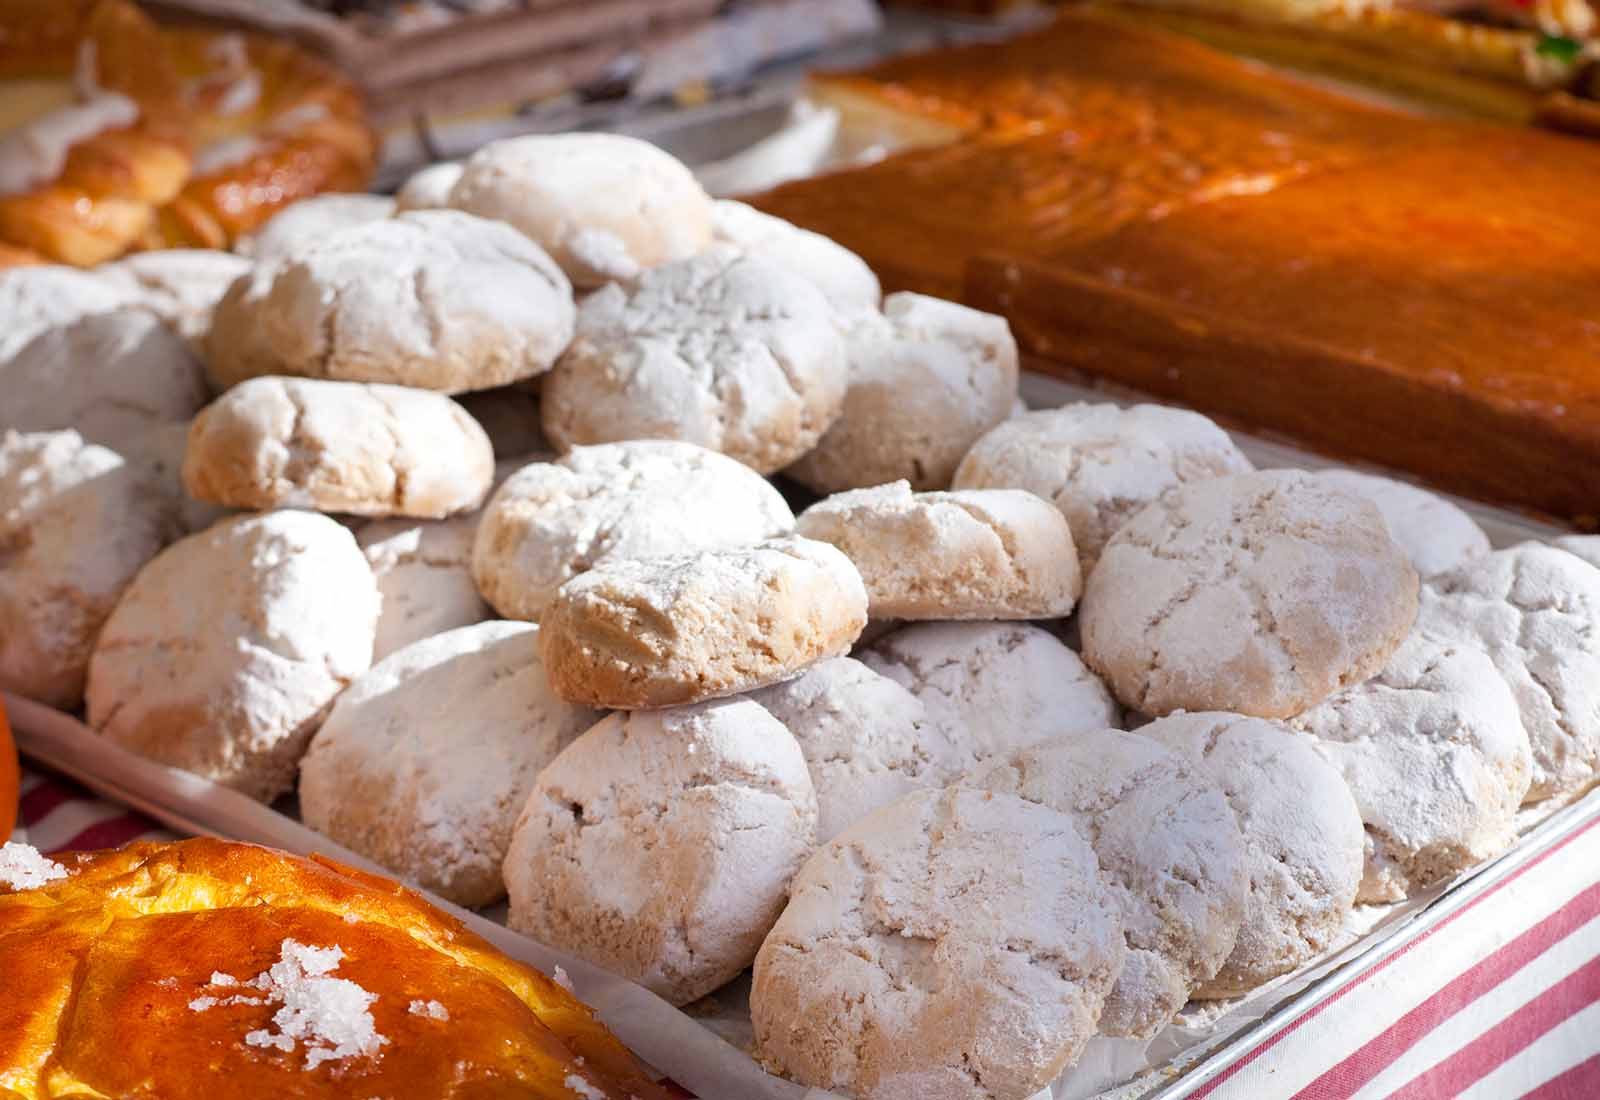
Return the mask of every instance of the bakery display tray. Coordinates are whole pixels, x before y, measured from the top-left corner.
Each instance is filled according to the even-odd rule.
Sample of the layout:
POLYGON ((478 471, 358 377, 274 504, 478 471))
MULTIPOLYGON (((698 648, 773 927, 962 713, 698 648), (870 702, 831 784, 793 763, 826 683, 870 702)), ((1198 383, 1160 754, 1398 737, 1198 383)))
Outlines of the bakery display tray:
MULTIPOLYGON (((1530 861, 1600 815, 1600 790, 1555 813, 1532 812, 1520 823, 1522 836, 1512 850, 1445 885, 1396 905, 1362 907, 1339 949, 1241 999, 1187 1012, 1151 1042, 1097 1039, 1048 1096, 1053 1100, 1178 1100, 1211 1079, 1262 1030, 1311 1011, 1342 977, 1376 965, 1443 920, 1488 884, 1530 861)), ((741 1048, 750 1031, 740 983, 682 1012, 642 988, 506 928, 503 906, 472 913, 432 895, 426 895, 501 950, 550 974, 559 966, 571 977, 575 990, 627 1044, 661 1072, 705 1100, 817 1100, 828 1095, 770 1076, 741 1048)), ((268 807, 209 781, 145 760, 103 740, 73 716, 9 695, 4 698, 23 754, 181 832, 252 841, 304 855, 314 851, 380 874, 387 871, 298 823, 291 800, 268 807)), ((1560 529, 1472 501, 1455 500, 1482 525, 1496 548, 1560 534, 1560 529)), ((1032 408, 1052 407, 1077 400, 1129 402, 1134 396, 1027 373, 1023 377, 1022 394, 1032 408)), ((1236 432, 1233 438, 1258 467, 1324 468, 1335 464, 1287 445, 1236 432)))

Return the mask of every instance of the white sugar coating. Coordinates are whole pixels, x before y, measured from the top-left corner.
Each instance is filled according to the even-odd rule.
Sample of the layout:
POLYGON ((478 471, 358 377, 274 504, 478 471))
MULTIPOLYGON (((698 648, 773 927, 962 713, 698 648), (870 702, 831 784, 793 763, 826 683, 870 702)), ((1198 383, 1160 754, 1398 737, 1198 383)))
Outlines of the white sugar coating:
POLYGON ((340 947, 316 948, 286 938, 281 944, 279 961, 247 984, 263 993, 268 1003, 275 1001, 282 1005, 272 1018, 273 1029, 252 1030, 242 1037, 246 1045, 293 1053, 301 1043, 305 1048, 304 1070, 312 1070, 325 1062, 376 1055, 389 1040, 377 1032, 370 1008, 378 997, 350 980, 329 977, 344 957, 340 947))
POLYGON ((0 886, 13 890, 29 890, 39 888, 67 877, 68 872, 62 865, 46 857, 31 845, 17 842, 7 842, 0 846, 0 886))
POLYGON ((223 388, 255 376, 273 374, 404 385, 450 393, 492 388, 545 372, 571 339, 575 317, 571 286, 548 255, 508 225, 449 210, 420 210, 347 228, 293 243, 286 252, 236 281, 217 305, 206 344, 207 366, 214 383, 223 388))
POLYGON ((882 312, 851 317, 845 331, 845 349, 849 364, 849 385, 839 419, 809 453, 785 472, 819 492, 866 487, 904 478, 919 490, 948 488, 962 457, 981 436, 1010 415, 1016 398, 1019 373, 1017 348, 1005 318, 931 297, 905 292, 889 295, 882 312))
POLYGON ((1187 483, 1143 508, 1111 537, 1085 586, 1079 618, 1084 657, 1128 708, 1155 716, 1178 710, 1223 709, 1265 717, 1290 717, 1378 671, 1409 631, 1415 619, 1419 578, 1371 502, 1299 471, 1271 470, 1187 483))
POLYGON ((678 1005, 719 988, 748 965, 783 906, 790 879, 814 846, 817 798, 800 747, 780 722, 753 701, 741 698, 665 710, 611 715, 577 739, 542 771, 519 821, 505 865, 512 927, 640 983, 678 1005))
POLYGON ((557 965, 552 972, 551 977, 554 982, 570 993, 575 993, 575 988, 569 975, 561 966, 557 965))
POLYGON ((429 165, 410 175, 395 194, 396 213, 417 209, 445 208, 449 206, 449 195, 462 173, 462 165, 458 162, 445 161, 429 165))
POLYGON ((1249 894, 1235 949, 1215 978, 1194 990, 1197 1000, 1238 996, 1324 952, 1330 947, 1354 904, 1364 869, 1364 833, 1359 808, 1338 770, 1317 753, 1310 740, 1274 722, 1232 714, 1213 712, 1174 714, 1141 727, 1139 733, 1191 756, 1225 795, 1236 816, 1244 842, 1249 894))
POLYGON ((226 519, 169 547, 142 569, 105 624, 90 663, 87 693, 88 724, 123 747, 269 801, 291 786, 298 760, 333 698, 369 665, 380 602, 375 580, 352 535, 332 519, 312 513, 285 510, 226 519))
POLYGON ((849 657, 822 660, 793 679, 755 692, 749 696, 782 722, 798 741, 811 772, 818 799, 818 843, 824 843, 876 808, 916 789, 943 786, 965 764, 966 756, 952 743, 947 728, 929 717, 922 703, 902 686, 849 657))
POLYGON ((1318 471, 1315 476, 1326 483, 1364 496, 1376 505, 1390 532, 1422 577, 1428 577, 1489 553, 1491 546, 1487 535, 1465 511, 1449 501, 1424 489, 1394 479, 1343 469, 1318 471))
POLYGON ((390 219, 396 212, 396 201, 386 196, 350 193, 329 193, 298 200, 272 217, 252 235, 242 239, 236 244, 236 252, 260 262, 270 261, 347 228, 390 219))
POLYGON ((1569 535, 1557 537, 1551 541, 1553 545, 1578 557, 1593 566, 1600 568, 1600 535, 1569 535))
POLYGON ((153 314, 137 308, 92 314, 43 331, 0 365, 0 427, 26 431, 75 430, 87 440, 119 450, 156 427, 190 419, 208 400, 204 369, 185 341, 153 314))
POLYGON ((1515 839, 1516 814, 1531 781, 1532 757, 1515 698, 1488 656, 1472 647, 1440 643, 1414 633, 1375 678, 1345 690, 1293 720, 1290 726, 1316 737, 1319 751, 1342 772, 1360 809, 1366 829, 1365 871, 1358 900, 1369 903, 1395 902, 1505 850, 1515 839))
POLYGON ((868 594, 871 617, 916 620, 1055 619, 1070 615, 1083 586, 1070 528, 1055 507, 1030 493, 1014 490, 978 490, 914 493, 906 481, 835 494, 807 508, 796 521, 799 534, 838 546, 861 572, 868 594))
POLYGON ((1424 587, 1416 631, 1436 639, 1485 650, 1515 696, 1532 751, 1533 769, 1527 802, 1572 801, 1600 780, 1600 600, 1600 570, 1567 551, 1535 543, 1526 543, 1473 560, 1431 579, 1424 587))
POLYGON ((1244 840, 1224 794, 1190 758, 1136 733, 1099 729, 1055 738, 980 766, 960 779, 959 785, 1014 795, 1072 816, 1095 850, 1102 875, 1118 903, 1128 949, 1126 964, 1098 1022, 1102 1034, 1149 1039, 1161 1031, 1188 1001, 1193 988, 1213 978, 1234 949, 1248 895, 1244 840))
POLYGON ((0 366, 42 332, 91 314, 101 313, 139 304, 141 296, 138 288, 124 276, 109 270, 87 271, 63 265, 26 265, 0 270, 0 366))
POLYGON ((109 449, 85 443, 75 431, 21 434, 0 431, 0 625, 0 687, 54 707, 71 710, 81 702, 92 649, 104 623, 138 571, 180 532, 176 502, 142 471, 109 449))
POLYGON ((953 476, 956 488, 1015 488, 1028 490, 1053 502, 1068 519, 1086 572, 1094 567, 1106 542, 1135 512, 1176 485, 1250 471, 1252 465, 1224 431, 1196 412, 1146 404, 1122 408, 1112 404, 1075 403, 1063 407, 1014 415, 973 444, 953 476))
POLYGON ((584 1100, 608 1100, 607 1093, 575 1074, 569 1074, 563 1082, 566 1087, 584 1100))
POLYGON ((804 1084, 870 1100, 938 1097, 942 1100, 1019 1100, 1040 1090, 1074 1062, 1095 1030, 1102 1004, 1122 969, 1125 950, 1117 902, 1099 873, 1094 853, 1069 816, 1010 795, 954 789, 914 792, 864 818, 819 851, 796 876, 789 905, 763 945, 755 966, 750 1008, 760 1057, 804 1084))
POLYGON ((537 628, 529 624, 492 621, 452 630, 404 647, 359 677, 340 695, 300 764, 300 810, 307 825, 409 880, 469 908, 489 904, 504 894, 501 867, 514 823, 541 768, 601 716, 597 711, 564 703, 552 694, 538 654, 537 628))
POLYGON ((947 730, 952 742, 972 764, 1064 734, 1121 726, 1120 710, 1106 687, 1072 650, 1046 630, 1026 623, 921 623, 898 630, 857 654, 862 663, 903 685, 927 707, 930 716, 947 730))
POLYGON ((119 452, 129 464, 143 469, 154 486, 174 501, 182 534, 191 534, 204 529, 231 513, 230 509, 190 497, 183 485, 181 473, 192 420, 160 425, 122 447, 119 452))
POLYGON ((689 170, 669 154, 646 142, 616 134, 569 133, 553 135, 531 135, 492 141, 467 158, 447 200, 454 208, 507 222, 546 249, 579 288, 637 276, 641 270, 694 256, 711 241, 711 200, 689 170))
POLYGON ((418 1000, 411 1001, 408 1007, 409 1014, 447 1022, 450 1018, 448 1010, 443 1004, 435 1000, 418 1000))
POLYGON ((633 439, 678 439, 724 453, 765 474, 779 470, 810 449, 839 415, 849 378, 836 314, 820 292, 803 278, 762 259, 735 257, 722 250, 648 270, 629 289, 610 285, 583 300, 574 341, 542 385, 541 410, 546 436, 560 448, 633 439))
POLYGON ((106 266, 102 271, 131 279, 139 289, 141 304, 158 316, 197 349, 210 325, 212 311, 232 282, 251 268, 249 259, 226 251, 202 249, 163 249, 136 253, 106 266))
POLYGON ((752 544, 791 532, 795 517, 776 488, 745 465, 694 444, 662 440, 636 441, 575 448, 556 460, 526 464, 501 486, 484 510, 472 556, 473 574, 484 597, 505 617, 536 620, 562 583, 604 561, 752 544))
POLYGON ((807 279, 820 289, 841 316, 878 309, 881 296, 880 283, 867 264, 852 252, 823 235, 802 228, 736 200, 722 199, 713 201, 711 218, 713 241, 769 261, 807 279))

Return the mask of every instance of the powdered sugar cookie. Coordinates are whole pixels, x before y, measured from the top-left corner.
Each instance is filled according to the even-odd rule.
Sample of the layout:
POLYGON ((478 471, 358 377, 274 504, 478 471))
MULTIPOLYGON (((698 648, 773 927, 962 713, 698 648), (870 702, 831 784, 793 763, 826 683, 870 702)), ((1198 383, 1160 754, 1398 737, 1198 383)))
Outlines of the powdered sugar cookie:
POLYGON ((104 267, 106 273, 128 278, 139 288, 141 304, 173 328, 198 352, 209 329, 213 310, 232 282, 252 268, 247 258, 226 251, 202 249, 164 249, 137 253, 104 267))
POLYGON ((231 513, 231 509, 191 497, 183 485, 181 471, 192 421, 180 421, 160 425, 124 445, 120 452, 129 464, 140 467, 155 487, 175 504, 182 534, 190 534, 203 530, 231 513))
POLYGON ((184 340, 148 311, 130 309, 89 315, 45 330, 0 366, 0 427, 26 431, 76 430, 89 441, 120 450, 158 426, 190 419, 209 399, 203 369, 184 340))
POLYGON ((818 792, 818 843, 826 842, 868 813, 915 789, 943 786, 960 769, 966 758, 941 724, 931 720, 922 703, 899 684, 848 657, 820 661, 795 678, 749 695, 786 726, 800 744, 818 792))
POLYGON ((1532 751, 1533 769, 1527 801, 1573 801, 1600 778, 1600 600, 1600 571, 1568 552, 1540 544, 1526 543, 1470 561, 1431 579, 1424 587, 1416 631, 1437 640, 1486 651, 1515 696, 1532 751))
POLYGON ((761 260, 718 253, 656 268, 644 274, 630 290, 611 285, 584 300, 575 340, 542 385, 542 411, 546 435, 560 447, 646 438, 677 439, 720 451, 766 474, 781 468, 811 448, 838 415, 848 379, 836 317, 820 291, 802 278, 761 260))
POLYGON ((1019 355, 1005 319, 935 298, 899 292, 885 299, 883 313, 866 313, 851 318, 845 330, 845 349, 849 365, 849 384, 840 417, 810 452, 785 472, 820 493, 865 487, 905 478, 916 489, 946 489, 962 457, 978 438, 1008 417, 1017 394, 1019 355))
POLYGON ((1591 565, 1600 568, 1600 535, 1570 535, 1557 537, 1551 541, 1553 545, 1576 556, 1591 565))
POLYGON ((879 282, 867 264, 849 250, 822 235, 797 226, 738 201, 725 199, 713 201, 711 219, 713 242, 773 263, 812 282, 841 316, 868 311, 877 312, 882 294, 879 282))
POLYGON ((600 712, 564 703, 551 694, 538 659, 536 627, 523 623, 485 622, 429 637, 374 665, 339 696, 301 763, 299 791, 302 819, 313 828, 407 879, 467 907, 482 906, 497 900, 504 892, 501 869, 514 825, 539 771, 575 738, 601 718, 600 712))
POLYGON ((1370 502, 1297 471, 1279 470, 1188 483, 1141 510, 1112 536, 1086 585, 1080 618, 1083 655, 1128 707, 1154 716, 1180 709, 1225 709, 1266 717, 1290 717, 1378 671, 1413 626, 1419 578, 1370 502))
POLYGON ((233 284, 216 307, 206 345, 207 364, 221 389, 258 375, 293 375, 340 380, 398 384, 451 393, 499 386, 545 372, 571 339, 575 316, 570 284, 546 254, 508 226, 454 211, 425 209, 299 241, 233 284))
POLYGON ((803 1084, 869 1100, 936 1097, 953 1100, 1030 1097, 1072 1064, 1095 1032, 1101 1006, 1123 967, 1124 945, 1117 903, 1098 871, 1094 854, 1070 817, 1020 798, 973 790, 915 791, 865 818, 819 851, 793 880, 790 902, 757 955, 750 1007, 760 1056, 803 1084))
POLYGON ((87 694, 88 723, 106 737, 142 755, 224 784, 267 802, 291 787, 299 758, 333 698, 369 664, 380 601, 372 574, 350 533, 331 519, 308 512, 284 510, 228 519, 172 545, 141 570, 104 625, 90 664, 87 694))
POLYGON ((1135 512, 1177 485, 1250 471, 1252 465, 1223 430, 1196 412, 1146 404, 1123 408, 1110 404, 1079 403, 1013 416, 980 438, 963 457, 952 482, 956 488, 1014 488, 1027 490, 1053 502, 1068 519, 1086 573, 1095 565, 1106 542, 1135 512))
POLYGON ((973 763, 1057 736, 1121 725, 1121 714, 1108 689, 1071 649, 1046 630, 1025 623, 921 623, 892 633, 858 654, 863 663, 904 686, 923 703, 973 763))
POLYGON ((258 261, 272 260, 344 229, 390 219, 396 212, 396 202, 387 196, 359 193, 327 193, 302 199, 286 207, 270 219, 254 234, 239 241, 234 248, 240 254, 258 261))
POLYGON ((114 272, 82 270, 62 265, 29 265, 0 269, 0 365, 45 330, 93 314, 140 305, 141 294, 132 282, 114 272))
POLYGON ((711 240, 711 201, 685 165, 650 143, 621 135, 593 133, 524 136, 489 142, 467 159, 448 199, 451 207, 509 223, 548 251, 577 287, 592 287, 637 276, 644 270, 703 252, 711 240))
POLYGON ((382 519, 363 524, 355 533, 375 577, 383 603, 375 639, 374 662, 418 641, 495 617, 493 610, 481 597, 472 579, 470 567, 472 545, 479 517, 477 512, 441 521, 382 519))
POLYGON ((185 487, 198 499, 240 508, 302 507, 363 515, 401 515, 436 518, 478 508, 489 490, 493 475, 493 454, 486 434, 461 407, 442 395, 403 387, 264 376, 238 385, 204 410, 193 422, 183 469, 185 487))
POLYGON ((668 706, 739 693, 787 679, 818 660, 847 653, 866 621, 866 595, 858 573, 845 556, 828 544, 788 537, 750 546, 638 559, 619 558, 601 563, 564 584, 542 613, 541 653, 557 694, 570 701, 624 709, 668 706))
POLYGON ((985 764, 962 778, 959 785, 1017 796, 1071 816, 1093 846, 1103 875, 1119 906, 1128 949, 1125 965, 1099 1019, 1101 1034, 1149 1039, 1165 1027, 1190 998, 1191 990, 1213 978, 1233 951, 1244 914, 1248 889, 1244 842, 1226 797, 1191 759, 1139 734, 1101 729, 1055 738, 985 764))
POLYGON ((1313 735, 1323 756, 1340 769, 1355 798, 1366 828, 1365 870, 1358 901, 1395 902, 1502 852, 1515 840, 1515 817, 1531 781, 1532 757, 1515 698, 1487 655, 1471 647, 1444 644, 1413 634, 1375 678, 1345 690, 1292 721, 1291 727, 1313 735))
POLYGON ((506 481, 485 508, 473 555, 473 571, 481 593, 505 617, 536 620, 564 582, 601 562, 751 544, 791 532, 795 519, 779 492, 762 477, 737 461, 695 445, 663 440, 642 440, 572 449, 559 459, 525 465, 506 481))
POLYGON ((1363 874, 1363 829, 1359 809, 1339 772, 1317 754, 1310 741, 1273 722, 1225 713, 1175 714, 1140 727, 1139 732, 1195 759, 1204 773, 1224 792, 1238 820, 1244 841, 1249 893, 1236 947, 1214 979, 1193 991, 1197 1000, 1238 996, 1328 950, 1353 906, 1363 874))
POLYGON ((728 700, 662 711, 611 715, 580 736, 540 773, 518 821, 505 864, 512 927, 627 977, 679 1005, 695 1000, 727 982, 749 965, 783 906, 789 882, 815 844, 816 795, 798 744, 776 719, 750 700, 728 700))
POLYGON ((73 709, 81 702, 91 650, 101 627, 137 571, 179 533, 174 503, 135 468, 109 449, 89 444, 73 431, 26 434, 0 432, 0 624, 0 687, 58 708, 73 709))
POLYGON ((460 162, 445 161, 432 164, 413 173, 398 190, 395 197, 396 213, 416 209, 448 208, 450 193, 462 175, 463 167, 460 162))
POLYGON ((1427 577, 1489 553, 1491 548, 1488 536, 1465 511, 1440 496, 1404 482, 1344 469, 1317 471, 1317 479, 1371 500, 1383 517, 1392 537, 1405 553, 1421 576, 1427 577))

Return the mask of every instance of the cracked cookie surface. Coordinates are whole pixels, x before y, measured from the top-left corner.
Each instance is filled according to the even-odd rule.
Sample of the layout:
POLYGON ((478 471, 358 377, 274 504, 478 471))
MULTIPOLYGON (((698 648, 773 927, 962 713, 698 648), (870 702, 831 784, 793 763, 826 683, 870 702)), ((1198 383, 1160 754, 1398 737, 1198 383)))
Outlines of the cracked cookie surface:
POLYGON ((711 224, 713 244, 732 248, 741 253, 760 256, 806 278, 814 284, 842 316, 878 309, 882 295, 879 281, 868 265, 855 254, 831 239, 735 200, 721 199, 712 202, 711 224))

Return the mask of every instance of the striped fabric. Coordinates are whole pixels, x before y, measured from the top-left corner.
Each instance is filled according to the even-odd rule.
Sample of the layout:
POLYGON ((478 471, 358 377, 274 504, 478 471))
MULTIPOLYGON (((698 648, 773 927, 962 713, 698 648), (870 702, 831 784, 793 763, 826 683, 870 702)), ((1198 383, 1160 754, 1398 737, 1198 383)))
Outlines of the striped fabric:
POLYGON ((166 840, 175 837, 142 815, 96 798, 70 781, 31 770, 24 764, 21 777, 18 821, 30 844, 47 853, 66 850, 115 847, 137 839, 166 840))

